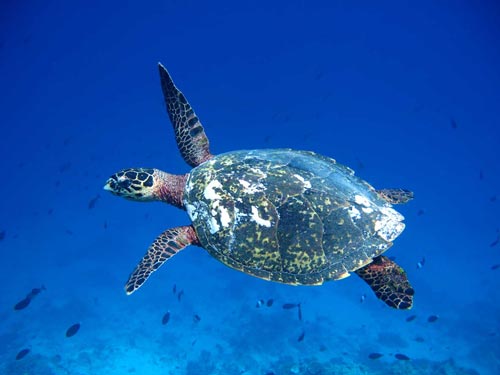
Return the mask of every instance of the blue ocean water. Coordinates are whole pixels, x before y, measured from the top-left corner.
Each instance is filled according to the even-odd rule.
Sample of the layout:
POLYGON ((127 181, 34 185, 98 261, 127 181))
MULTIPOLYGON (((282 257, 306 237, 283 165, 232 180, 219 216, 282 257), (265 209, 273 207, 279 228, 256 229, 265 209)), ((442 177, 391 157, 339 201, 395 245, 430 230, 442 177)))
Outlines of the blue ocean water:
POLYGON ((336 1, 255 1, 251 2, 172 0, 143 2, 51 1, 1 2, 0 11, 1 208, 0 213, 0 374, 145 374, 276 374, 500 374, 500 154, 500 8, 495 1, 346 2, 336 1), (167 262, 139 291, 127 297, 123 289, 126 279, 155 237, 167 228, 189 224, 187 213, 161 203, 138 203, 119 199, 101 189, 109 175, 125 167, 154 167, 177 174, 190 172, 176 148, 172 127, 166 115, 157 72, 157 62, 163 62, 203 123, 214 154, 240 149, 288 147, 316 151, 349 166, 376 187, 403 187, 415 191, 415 200, 397 209, 406 217, 406 229, 386 255, 393 257, 406 271, 416 292, 414 307, 409 311, 397 311, 380 302, 364 282, 355 276, 318 287, 290 286, 264 281, 226 267, 200 248, 191 246, 167 262), (301 303, 302 320, 295 309, 282 309, 284 303, 301 303), (74 324, 80 324, 79 332, 68 338, 65 331, 74 324), (14 310, 14 306, 28 296, 29 305, 14 310), (161 320, 168 311, 171 319, 164 325, 161 320), (398 359, 395 354, 404 354, 409 360, 398 359))

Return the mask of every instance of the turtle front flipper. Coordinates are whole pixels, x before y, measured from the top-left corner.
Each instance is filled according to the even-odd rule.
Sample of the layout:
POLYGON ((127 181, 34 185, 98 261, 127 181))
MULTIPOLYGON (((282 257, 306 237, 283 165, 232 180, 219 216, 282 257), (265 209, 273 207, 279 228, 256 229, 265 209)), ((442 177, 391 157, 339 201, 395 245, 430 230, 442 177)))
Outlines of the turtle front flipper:
POLYGON ((376 191, 383 199, 392 204, 402 204, 406 203, 414 198, 414 193, 408 190, 399 188, 394 188, 390 189, 381 189, 376 191))
POLYGON ((373 262, 355 271, 357 275, 361 277, 371 288, 375 293, 377 297, 393 308, 402 309, 411 309, 413 302, 414 289, 411 286, 403 269, 394 262, 384 256, 379 256, 374 258, 373 262))
POLYGON ((168 72, 163 65, 159 64, 159 69, 162 89, 169 117, 173 125, 177 144, 183 158, 190 166, 195 167, 213 157, 209 150, 209 141, 199 120, 185 97, 180 90, 178 90, 168 72))
POLYGON ((200 245, 194 229, 192 226, 182 226, 169 229, 164 232, 152 243, 147 252, 130 276, 125 286, 125 292, 129 295, 138 289, 149 277, 156 270, 171 257, 189 245, 200 245))

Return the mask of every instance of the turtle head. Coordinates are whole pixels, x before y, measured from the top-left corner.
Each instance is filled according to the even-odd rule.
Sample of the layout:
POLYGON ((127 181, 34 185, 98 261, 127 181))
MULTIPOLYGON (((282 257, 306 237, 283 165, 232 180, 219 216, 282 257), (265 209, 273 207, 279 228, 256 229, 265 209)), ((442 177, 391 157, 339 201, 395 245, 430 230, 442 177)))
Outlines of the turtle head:
POLYGON ((172 175, 157 169, 139 168, 128 168, 120 171, 112 175, 106 182, 104 189, 109 191, 113 194, 130 200, 139 201, 161 201, 183 208, 182 198, 187 178, 187 175, 172 175))
POLYGON ((103 189, 110 191, 112 194, 123 197, 127 199, 138 201, 150 201, 158 199, 155 193, 156 189, 155 182, 157 182, 156 174, 154 169, 138 168, 131 168, 127 169, 124 169, 112 175, 107 181, 103 189))

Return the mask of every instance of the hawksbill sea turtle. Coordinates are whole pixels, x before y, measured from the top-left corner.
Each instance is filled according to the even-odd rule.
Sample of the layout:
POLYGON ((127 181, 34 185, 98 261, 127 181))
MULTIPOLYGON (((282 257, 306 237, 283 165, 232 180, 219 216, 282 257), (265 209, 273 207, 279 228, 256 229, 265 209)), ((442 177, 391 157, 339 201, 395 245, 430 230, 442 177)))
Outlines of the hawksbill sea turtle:
POLYGON ((393 208, 393 204, 404 203, 413 198, 413 193, 404 189, 387 189, 377 190, 354 174, 352 170, 330 158, 308 151, 298 151, 290 149, 266 149, 233 151, 215 156, 211 154, 208 139, 201 123, 183 94, 175 85, 167 70, 159 63, 161 85, 169 117, 173 125, 177 144, 183 159, 193 168, 188 174, 174 175, 152 168, 128 168, 113 174, 107 181, 104 188, 114 194, 135 201, 163 201, 187 211, 192 224, 168 229, 158 236, 130 276, 125 287, 127 295, 133 293, 166 261, 189 245, 202 247, 218 260, 230 267, 260 278, 293 285, 321 285, 324 281, 344 279, 353 271, 370 286, 378 298, 393 308, 408 309, 412 306, 414 292, 403 269, 383 254, 404 229, 403 216, 393 208))

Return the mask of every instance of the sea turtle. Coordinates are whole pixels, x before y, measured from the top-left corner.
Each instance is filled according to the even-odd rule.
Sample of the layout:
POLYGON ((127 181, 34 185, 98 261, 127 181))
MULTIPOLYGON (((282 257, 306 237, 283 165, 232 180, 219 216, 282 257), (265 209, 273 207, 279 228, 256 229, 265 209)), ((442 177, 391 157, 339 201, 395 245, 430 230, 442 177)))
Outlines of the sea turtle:
POLYGON ((183 94, 178 90, 166 69, 159 63, 161 84, 168 114, 174 128, 177 144, 183 158, 193 169, 186 175, 174 175, 152 168, 128 168, 113 174, 103 187, 118 196, 137 201, 162 201, 186 210, 193 224, 165 230, 152 244, 127 281, 125 288, 127 294, 133 293, 167 260, 189 245, 195 245, 205 249, 215 258, 230 267, 260 278, 293 285, 321 285, 324 281, 343 279, 353 271, 368 284, 379 298, 391 307, 408 310, 412 306, 414 290, 409 284, 405 271, 392 260, 382 255, 404 229, 403 216, 392 208, 392 204, 405 203, 414 196, 410 191, 402 189, 389 189, 377 190, 356 176, 352 170, 330 158, 308 151, 298 151, 290 149, 266 149, 229 152, 215 156, 209 151, 209 142, 201 123, 183 94))

